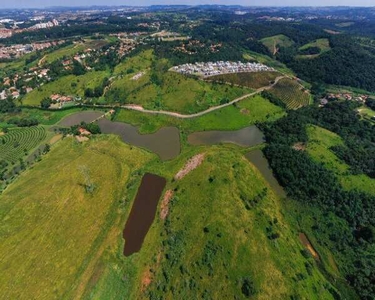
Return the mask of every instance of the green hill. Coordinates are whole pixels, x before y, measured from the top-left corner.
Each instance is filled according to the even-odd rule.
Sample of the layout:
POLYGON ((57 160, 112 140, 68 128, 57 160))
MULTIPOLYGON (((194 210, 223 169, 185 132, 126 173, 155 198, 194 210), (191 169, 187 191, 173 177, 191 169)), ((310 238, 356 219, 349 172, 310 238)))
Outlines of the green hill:
POLYGON ((288 37, 282 34, 279 35, 277 35, 264 38, 260 40, 261 43, 268 48, 269 52, 273 54, 275 56, 281 46, 286 48, 292 46, 294 43, 295 42, 288 37))

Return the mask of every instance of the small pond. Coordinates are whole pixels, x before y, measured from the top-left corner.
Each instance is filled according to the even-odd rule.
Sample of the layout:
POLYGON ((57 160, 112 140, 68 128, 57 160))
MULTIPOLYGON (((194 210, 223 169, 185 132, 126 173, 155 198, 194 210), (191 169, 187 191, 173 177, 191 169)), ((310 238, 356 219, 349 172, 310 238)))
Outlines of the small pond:
POLYGON ((262 132, 255 126, 250 126, 248 127, 234 131, 210 131, 194 132, 188 136, 188 143, 192 145, 212 145, 222 143, 231 143, 246 147, 254 146, 260 144, 264 142, 264 136, 262 132))
POLYGON ((140 250, 146 235, 154 220, 158 203, 166 184, 166 179, 157 175, 146 173, 143 177, 126 224, 123 233, 123 237, 125 240, 124 255, 128 256, 139 251, 140 250))

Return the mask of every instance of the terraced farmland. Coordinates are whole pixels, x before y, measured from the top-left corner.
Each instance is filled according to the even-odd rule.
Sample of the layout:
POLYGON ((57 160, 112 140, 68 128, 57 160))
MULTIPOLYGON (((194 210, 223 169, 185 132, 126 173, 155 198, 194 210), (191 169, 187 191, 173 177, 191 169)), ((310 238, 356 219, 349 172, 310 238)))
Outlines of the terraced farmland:
POLYGON ((296 109, 305 106, 309 105, 311 97, 309 92, 304 90, 297 82, 291 79, 287 78, 283 78, 271 89, 269 91, 285 103, 288 109, 296 109))
POLYGON ((22 128, 10 129, 8 133, 0 137, 0 161, 5 161, 9 163, 16 163, 33 149, 39 145, 46 137, 47 133, 44 127, 30 127, 26 128, 22 128))

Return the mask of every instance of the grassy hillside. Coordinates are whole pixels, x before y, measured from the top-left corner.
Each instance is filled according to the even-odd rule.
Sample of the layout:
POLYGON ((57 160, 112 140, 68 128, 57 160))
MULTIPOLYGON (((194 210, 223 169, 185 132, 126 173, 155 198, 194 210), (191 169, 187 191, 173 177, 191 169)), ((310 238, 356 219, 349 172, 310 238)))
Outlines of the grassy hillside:
POLYGON ((329 51, 331 48, 329 42, 330 41, 326 38, 321 38, 323 39, 318 39, 314 41, 304 45, 299 48, 300 51, 304 51, 309 49, 310 48, 318 48, 320 49, 320 53, 316 54, 306 55, 299 55, 296 57, 301 58, 312 58, 316 57, 325 52, 329 51))
POLYGON ((275 80, 277 76, 280 76, 280 74, 276 72, 254 72, 250 73, 242 73, 230 74, 218 75, 210 77, 209 81, 228 83, 247 87, 255 89, 269 85, 271 81, 275 80))
POLYGON ((267 47, 271 54, 272 53, 274 55, 277 53, 280 47, 284 47, 286 48, 292 46, 294 43, 290 38, 282 34, 278 35, 264 38, 260 40, 263 45, 267 47))
POLYGON ((371 194, 375 194, 375 179, 372 179, 365 174, 355 175, 350 174, 350 167, 344 162, 340 160, 330 148, 337 145, 342 145, 343 143, 342 139, 334 133, 317 126, 309 126, 307 130, 309 138, 307 149, 308 153, 316 160, 324 164, 324 166, 331 170, 335 173, 343 187, 347 189, 357 189, 371 194))
POLYGON ((92 89, 100 85, 105 77, 109 77, 109 73, 105 71, 93 71, 80 76, 70 75, 62 77, 55 81, 51 82, 36 89, 35 89, 23 98, 23 104, 30 106, 39 106, 41 101, 45 98, 57 93, 65 95, 69 95, 83 97, 86 88, 90 88, 92 89))
POLYGON ((296 109, 300 107, 309 105, 311 100, 311 94, 307 91, 303 90, 303 87, 294 80, 287 78, 283 78, 272 88, 269 91, 277 97, 284 102, 289 109, 296 109))
POLYGON ((125 110, 120 110, 115 117, 115 121, 125 122, 137 126, 142 133, 153 132, 164 126, 176 126, 185 132, 209 130, 236 130, 259 122, 272 121, 282 117, 285 113, 282 108, 271 103, 267 100, 258 95, 256 95, 238 103, 207 114, 197 118, 191 119, 180 119, 163 115, 151 115, 140 112, 125 110))
MULTIPOLYGON (((298 235, 284 220, 280 201, 257 171, 246 159, 230 150, 202 149, 206 156, 204 163, 180 181, 168 183, 167 189, 175 190, 170 206, 170 212, 165 222, 159 218, 159 213, 147 236, 141 251, 120 262, 115 250, 109 250, 97 268, 97 273, 102 275, 92 280, 93 288, 85 291, 86 299, 112 299, 119 295, 123 298, 134 299, 162 298, 167 299, 244 299, 251 295, 253 299, 283 299, 294 297, 313 299, 333 299, 328 289, 333 289, 320 273, 313 259, 302 255, 303 247, 298 239, 298 235)), ((170 179, 191 155, 186 153, 180 161, 157 167, 158 172, 170 179)))
POLYGON ((115 68, 115 74, 121 74, 114 81, 106 95, 107 102, 115 102, 137 104, 149 109, 177 111, 184 113, 192 113, 204 110, 210 107, 224 103, 250 92, 249 89, 238 87, 230 87, 225 85, 209 83, 173 72, 168 72, 169 67, 168 60, 161 60, 154 64, 152 52, 148 51, 140 54, 126 61, 115 68), (139 78, 135 79, 136 74, 141 74, 139 78))
POLYGON ((99 259, 101 253, 111 241, 111 237, 121 235, 116 231, 111 231, 119 218, 118 210, 121 200, 126 198, 127 181, 135 176, 130 174, 140 167, 153 156, 146 152, 126 146, 116 138, 100 137, 85 144, 79 144, 73 138, 68 138, 58 144, 32 169, 22 174, 14 183, 10 185, 0 197, 0 217, 3 221, 0 225, 0 271, 2 275, 0 279, 1 299, 72 299, 73 295, 81 282, 85 282, 86 271, 99 259), (86 176, 94 185, 94 190, 91 194, 85 191, 86 176))

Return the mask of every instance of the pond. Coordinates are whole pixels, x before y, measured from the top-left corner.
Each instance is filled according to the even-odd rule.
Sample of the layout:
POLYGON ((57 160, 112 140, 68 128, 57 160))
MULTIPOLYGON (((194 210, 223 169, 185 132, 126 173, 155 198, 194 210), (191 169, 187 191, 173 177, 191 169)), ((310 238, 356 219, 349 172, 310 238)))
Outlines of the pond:
POLYGON ((260 172, 266 180, 277 195, 281 197, 286 197, 286 194, 283 188, 278 182, 274 175, 272 170, 269 165, 268 161, 264 155, 263 154, 261 150, 255 150, 246 154, 245 156, 260 172))
POLYGON ((70 126, 79 125, 81 122, 90 123, 100 117, 105 113, 103 112, 87 111, 85 112, 81 112, 75 113, 66 117, 63 119, 58 123, 59 126, 70 127, 70 126))
POLYGON ((106 134, 114 134, 119 135, 124 142, 133 145, 145 148, 157 154, 163 160, 167 160, 172 159, 178 156, 180 152, 180 134, 178 128, 174 127, 165 127, 152 134, 140 134, 135 126, 129 124, 118 122, 113 122, 106 119, 102 119, 97 122, 102 132, 106 134))
POLYGON ((231 143, 246 147, 254 146, 260 144, 264 142, 264 136, 262 132, 255 126, 250 126, 248 127, 234 131, 212 131, 194 132, 188 136, 188 143, 192 145, 212 145, 222 143, 231 143))
POLYGON ((123 237, 125 240, 124 255, 129 256, 134 253, 138 252, 141 248, 148 231, 154 220, 158 203, 166 184, 166 179, 157 175, 146 173, 143 177, 131 210, 123 232, 123 237))

